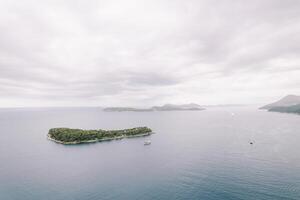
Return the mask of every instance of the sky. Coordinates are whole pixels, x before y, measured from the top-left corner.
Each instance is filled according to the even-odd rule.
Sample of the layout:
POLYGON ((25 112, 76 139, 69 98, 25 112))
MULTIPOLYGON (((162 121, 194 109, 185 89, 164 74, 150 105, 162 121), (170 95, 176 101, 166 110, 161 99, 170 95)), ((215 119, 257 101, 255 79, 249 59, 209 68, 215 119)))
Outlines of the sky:
POLYGON ((0 0, 0 107, 65 106, 133 106, 144 107, 169 103, 197 103, 201 105, 214 104, 262 104, 271 102, 289 94, 300 94, 300 0, 292 0, 152 0, 28 0, 24 1, 12 0, 0 0))

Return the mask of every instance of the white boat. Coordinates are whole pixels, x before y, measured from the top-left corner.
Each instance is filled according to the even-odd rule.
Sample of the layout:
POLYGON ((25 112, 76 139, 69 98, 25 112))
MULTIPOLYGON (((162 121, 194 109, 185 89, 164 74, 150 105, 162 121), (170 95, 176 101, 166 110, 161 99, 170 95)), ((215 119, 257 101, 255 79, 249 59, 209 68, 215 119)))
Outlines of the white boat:
POLYGON ((152 143, 150 142, 152 141, 148 140, 144 142, 144 145, 150 145, 152 143))

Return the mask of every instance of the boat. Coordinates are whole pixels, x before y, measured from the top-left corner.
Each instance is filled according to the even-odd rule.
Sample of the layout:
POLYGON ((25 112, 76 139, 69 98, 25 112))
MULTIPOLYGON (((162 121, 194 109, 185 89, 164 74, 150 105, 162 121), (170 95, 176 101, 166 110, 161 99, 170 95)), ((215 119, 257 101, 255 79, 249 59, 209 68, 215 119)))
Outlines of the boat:
POLYGON ((150 145, 152 143, 150 142, 152 141, 148 140, 144 142, 144 145, 150 145))

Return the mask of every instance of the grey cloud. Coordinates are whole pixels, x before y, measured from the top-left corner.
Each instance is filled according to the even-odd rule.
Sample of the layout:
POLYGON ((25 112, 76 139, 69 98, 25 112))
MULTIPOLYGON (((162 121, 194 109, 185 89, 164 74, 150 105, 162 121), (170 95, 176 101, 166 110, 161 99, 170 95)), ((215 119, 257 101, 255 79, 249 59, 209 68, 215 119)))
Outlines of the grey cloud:
POLYGON ((127 81, 129 85, 134 86, 138 85, 139 86, 150 86, 148 87, 155 86, 160 86, 173 85, 179 82, 176 79, 166 75, 162 75, 158 72, 156 73, 129 73, 126 78, 127 81))
POLYGON ((151 1, 131 0, 126 1, 116 0, 85 1, 81 0, 51 1, 39 1, 33 0, 21 2, 15 0, 7 1, 0 1, 0 106, 28 105, 33 107, 37 102, 41 105, 95 105, 108 104, 117 105, 124 104, 131 105, 148 104, 197 102, 201 104, 220 103, 259 103, 284 93, 300 93, 299 78, 300 56, 300 2, 296 0, 264 0, 244 1, 190 0, 186 1, 156 0, 151 1))

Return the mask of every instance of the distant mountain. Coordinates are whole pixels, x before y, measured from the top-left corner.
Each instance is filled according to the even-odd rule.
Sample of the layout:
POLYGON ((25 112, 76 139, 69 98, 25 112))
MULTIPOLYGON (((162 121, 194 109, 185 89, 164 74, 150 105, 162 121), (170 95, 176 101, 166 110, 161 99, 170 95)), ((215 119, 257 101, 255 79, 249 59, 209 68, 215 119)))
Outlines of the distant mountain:
POLYGON ((156 106, 152 107, 153 110, 160 111, 170 111, 191 110, 203 110, 205 109, 200 106, 200 105, 193 103, 189 103, 191 104, 183 104, 179 105, 173 104, 166 104, 162 106, 156 106))
POLYGON ((300 114, 300 104, 297 104, 297 105, 282 107, 273 107, 269 109, 269 111, 274 112, 278 112, 291 113, 295 113, 300 114))
POLYGON ((207 105, 201 105, 205 108, 212 107, 214 108, 215 107, 240 107, 247 106, 247 104, 209 104, 207 105))
POLYGON ((124 112, 128 111, 139 112, 145 112, 152 111, 152 109, 142 109, 138 108, 126 107, 109 107, 102 109, 107 112, 124 112))
POLYGON ((284 107, 293 106, 299 104, 300 104, 300 96, 294 95, 290 95, 286 96, 278 101, 275 102, 264 106, 259 109, 269 109, 267 110, 277 107, 284 107))
POLYGON ((159 111, 174 111, 193 110, 205 110, 200 105, 193 103, 189 103, 191 104, 183 104, 179 105, 173 104, 166 104, 162 106, 154 106, 150 108, 144 108, 144 109, 128 107, 108 107, 103 109, 104 111, 111 112, 122 112, 127 111, 140 112, 159 111))
POLYGON ((300 96, 292 95, 288 95, 278 101, 275 102, 264 106, 259 109, 267 109, 268 111, 275 112, 293 113, 295 113, 300 114, 300 96))

